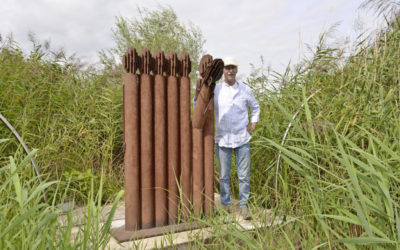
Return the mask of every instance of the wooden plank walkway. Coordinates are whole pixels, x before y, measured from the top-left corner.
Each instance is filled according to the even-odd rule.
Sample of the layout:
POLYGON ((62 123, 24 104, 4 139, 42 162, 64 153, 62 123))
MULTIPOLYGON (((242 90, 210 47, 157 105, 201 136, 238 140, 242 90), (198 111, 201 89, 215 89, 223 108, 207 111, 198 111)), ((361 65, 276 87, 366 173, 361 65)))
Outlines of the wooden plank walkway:
MULTIPOLYGON (((208 240, 214 236, 214 228, 210 227, 205 227, 203 228, 185 231, 142 239, 138 240, 119 243, 114 237, 111 237, 106 249, 156 249, 160 248, 169 249, 190 249, 190 244, 196 239, 208 240)), ((245 231, 253 230, 259 228, 264 228, 282 224, 282 218, 274 216, 270 210, 252 209, 252 220, 244 220, 240 214, 238 203, 236 201, 236 209, 229 214, 219 215, 224 217, 221 221, 220 228, 228 228, 228 226, 236 225, 238 230, 245 231)), ((122 227, 125 223, 125 203, 119 203, 111 225, 111 229, 116 229, 122 227)), ((72 218, 76 226, 71 230, 75 234, 79 232, 79 223, 81 226, 84 222, 84 209, 78 208, 74 210, 72 218)), ((105 205, 101 212, 101 220, 103 224, 105 222, 111 209, 111 205, 105 205)), ((215 194, 216 209, 221 211, 219 195, 215 194)), ((67 215, 62 215, 58 219, 63 226, 67 220, 67 215)))

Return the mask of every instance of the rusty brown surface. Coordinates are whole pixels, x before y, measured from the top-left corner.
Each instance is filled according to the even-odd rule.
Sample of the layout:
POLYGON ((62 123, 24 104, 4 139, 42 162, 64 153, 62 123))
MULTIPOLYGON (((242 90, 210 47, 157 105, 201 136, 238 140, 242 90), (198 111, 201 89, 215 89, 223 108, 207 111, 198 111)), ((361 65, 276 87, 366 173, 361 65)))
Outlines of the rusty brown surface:
POLYGON ((205 194, 204 201, 204 212, 206 215, 210 215, 212 211, 214 204, 214 103, 212 98, 209 108, 207 112, 207 116, 204 127, 203 131, 204 143, 204 196, 205 194))
POLYGON ((130 231, 140 229, 145 231, 155 226, 161 228, 168 224, 173 224, 177 222, 179 205, 179 184, 182 189, 183 219, 193 212, 200 217, 203 211, 207 214, 211 213, 213 205, 214 179, 214 148, 213 93, 216 81, 222 76, 223 62, 219 59, 213 59, 209 54, 203 57, 199 66, 199 72, 202 77, 197 84, 196 102, 192 122, 190 120, 191 99, 190 94, 190 79, 191 63, 188 53, 183 53, 178 57, 176 53, 172 51, 165 56, 162 51, 155 52, 153 58, 149 49, 143 49, 139 56, 134 48, 130 48, 123 57, 123 65, 126 71, 124 78, 124 129, 126 205, 126 221, 125 230, 130 231))
POLYGON ((211 67, 212 60, 212 56, 207 54, 202 57, 198 68, 200 76, 199 80, 198 78, 196 84, 195 99, 197 99, 201 89, 202 83, 202 78, 205 76, 206 70, 210 65, 211 67))
POLYGON ((221 78, 223 71, 223 61, 220 59, 214 59, 211 64, 211 65, 207 67, 203 77, 200 84, 201 85, 199 94, 196 100, 196 105, 194 109, 192 120, 192 127, 198 129, 202 129, 206 118, 206 113, 210 104, 210 101, 212 98, 216 80, 217 82, 221 78))
POLYGON ((154 226, 154 179, 153 136, 153 95, 152 90, 153 80, 151 76, 143 73, 141 76, 140 96, 141 122, 140 130, 141 160, 141 211, 142 222, 141 224, 142 228, 149 228, 154 226))
POLYGON ((140 125, 139 116, 140 112, 139 107, 139 79, 135 73, 138 66, 138 56, 136 51, 132 46, 123 57, 123 64, 127 73, 124 74, 123 102, 124 106, 124 111, 123 115, 124 119, 124 160, 125 182, 125 191, 126 189, 125 200, 126 205, 125 208, 126 219, 125 230, 134 230, 140 227, 140 220, 141 206, 139 196, 140 198, 140 162, 139 133, 140 125))
POLYGON ((154 56, 155 60, 155 74, 156 72, 154 83, 154 120, 155 128, 154 126, 155 135, 154 133, 155 161, 155 226, 158 227, 168 224, 168 194, 167 190, 168 186, 167 141, 167 96, 166 91, 167 83, 166 78, 162 75, 165 71, 165 65, 166 63, 164 53, 161 51, 157 51, 154 56))
POLYGON ((163 51, 161 50, 159 50, 154 53, 154 74, 158 75, 162 75, 167 72, 168 68, 168 62, 163 51))
POLYGON ((195 216, 199 216, 203 213, 204 194, 203 196, 204 188, 204 157, 203 134, 203 130, 199 129, 193 128, 192 132, 193 142, 193 163, 192 167, 193 171, 192 179, 193 179, 192 183, 193 187, 193 209, 195 216))
POLYGON ((179 69, 179 74, 183 77, 189 78, 189 75, 191 71, 191 64, 190 57, 188 53, 181 53, 178 58, 179 62, 180 70, 179 69))
POLYGON ((154 86, 153 77, 149 75, 151 68, 151 55, 149 50, 143 49, 140 54, 141 58, 141 62, 140 69, 142 73, 140 76, 140 113, 141 117, 140 120, 141 124, 140 129, 141 160, 141 228, 150 228, 154 226, 155 222, 155 213, 154 200, 155 196, 154 183, 154 133, 153 108, 153 90, 154 86))
POLYGON ((140 52, 139 66, 140 72, 140 73, 150 75, 150 72, 153 71, 154 65, 153 58, 151 54, 149 49, 145 48, 140 52))
POLYGON ((200 79, 197 79, 196 83, 195 96, 195 100, 197 100, 199 94, 201 89, 202 78, 198 78, 200 79))
POLYGON ((211 55, 207 54, 201 58, 199 65, 199 72, 201 77, 204 78, 208 67, 210 67, 213 61, 213 57, 211 55))
POLYGON ((199 66, 199 71, 203 78, 198 83, 199 92, 197 97, 192 120, 193 136, 193 208, 196 216, 200 216, 203 210, 208 214, 211 212, 213 201, 213 179, 213 146, 213 93, 216 81, 218 81, 222 75, 223 63, 221 59, 214 59, 213 61, 211 56, 207 55, 203 57, 199 66), (208 123, 206 128, 204 127, 207 119, 208 123))
POLYGON ((167 127, 168 141, 168 204, 169 224, 174 224, 177 220, 179 199, 178 184, 180 177, 180 131, 179 127, 180 123, 179 116, 179 91, 178 80, 176 75, 179 69, 176 69, 178 62, 176 53, 170 52, 167 56, 169 66, 168 70, 170 74, 167 79, 167 115, 168 123, 167 127))
POLYGON ((134 47, 130 47, 123 57, 122 62, 125 69, 127 73, 137 74, 136 73, 137 69, 139 68, 140 60, 140 59, 136 50, 134 47))
POLYGON ((171 76, 176 76, 181 75, 181 71, 180 62, 176 53, 177 52, 171 51, 166 55, 167 63, 168 61, 166 73, 171 76))
POLYGON ((140 177, 139 128, 139 83, 137 75, 130 73, 125 73, 124 78, 124 126, 124 143, 125 148, 124 159, 125 181, 125 199, 126 207, 125 205, 126 222, 125 226, 126 230, 132 230, 140 228, 140 213, 141 209, 140 200, 140 177))
POLYGON ((168 195, 167 191, 168 185, 168 174, 167 151, 167 111, 166 86, 167 82, 165 77, 160 75, 155 75, 155 98, 154 100, 155 104, 154 111, 155 115, 154 119, 155 129, 154 145, 155 149, 155 210, 155 218, 156 226, 166 225, 168 222, 168 217, 167 213, 168 209, 168 195))
POLYGON ((190 213, 191 207, 191 176, 192 168, 191 164, 192 156, 192 149, 191 126, 190 115, 191 109, 190 84, 190 80, 189 76, 191 69, 190 59, 188 53, 182 53, 179 58, 181 69, 180 85, 179 94, 180 98, 179 102, 180 112, 180 156, 181 178, 181 186, 183 199, 182 206, 183 216, 185 220, 190 213))

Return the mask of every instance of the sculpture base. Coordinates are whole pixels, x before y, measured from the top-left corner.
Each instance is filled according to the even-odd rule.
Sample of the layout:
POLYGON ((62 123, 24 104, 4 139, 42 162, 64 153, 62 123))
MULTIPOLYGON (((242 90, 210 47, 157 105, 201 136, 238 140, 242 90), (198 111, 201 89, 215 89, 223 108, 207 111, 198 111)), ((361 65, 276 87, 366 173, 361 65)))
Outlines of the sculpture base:
POLYGON ((116 238, 120 242, 142 239, 151 237, 158 236, 170 233, 176 233, 184 231, 188 231, 201 228, 205 226, 203 223, 197 222, 187 222, 189 223, 184 223, 172 225, 168 225, 160 227, 156 227, 147 229, 143 229, 132 231, 125 230, 125 225, 118 228, 112 229, 111 232, 112 236, 116 238))

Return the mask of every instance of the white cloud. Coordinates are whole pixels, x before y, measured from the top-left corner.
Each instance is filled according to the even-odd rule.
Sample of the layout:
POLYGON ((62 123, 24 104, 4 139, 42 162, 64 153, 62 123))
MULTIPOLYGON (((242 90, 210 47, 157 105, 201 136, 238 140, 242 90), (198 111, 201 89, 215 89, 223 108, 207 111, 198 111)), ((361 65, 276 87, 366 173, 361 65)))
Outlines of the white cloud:
POLYGON ((39 40, 51 39, 53 47, 64 47, 69 54, 75 52, 93 62, 99 50, 109 48, 114 45, 110 35, 117 15, 132 18, 137 15, 137 6, 155 8, 160 4, 169 4, 176 12, 179 18, 186 23, 190 21, 201 29, 207 42, 205 46, 206 51, 216 57, 235 56, 241 66, 241 73, 249 73, 250 63, 259 64, 260 56, 264 57, 267 64, 271 64, 273 68, 281 72, 291 58, 297 60, 302 42, 314 44, 317 40, 319 33, 334 23, 343 21, 337 33, 343 35, 353 32, 353 23, 357 16, 357 8, 362 1, 330 0, 321 1, 315 0, 299 1, 289 0, 279 1, 271 0, 257 1, 253 0, 245 1, 218 1, 204 0, 198 1, 170 0, 158 1, 152 0, 120 1, 92 0, 81 1, 75 0, 41 0, 37 1, 19 0, 3 0, 0 10, 0 34, 5 35, 11 31, 23 48, 30 50, 31 46, 27 38, 28 31, 34 32, 39 40))

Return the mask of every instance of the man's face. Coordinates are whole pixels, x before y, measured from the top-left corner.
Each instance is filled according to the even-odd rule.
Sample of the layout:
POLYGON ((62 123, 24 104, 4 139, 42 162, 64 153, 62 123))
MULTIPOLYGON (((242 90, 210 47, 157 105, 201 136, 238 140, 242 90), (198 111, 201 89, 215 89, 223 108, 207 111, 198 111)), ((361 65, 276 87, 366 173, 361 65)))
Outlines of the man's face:
POLYGON ((238 70, 237 66, 232 65, 228 65, 226 66, 225 66, 223 71, 224 75, 225 82, 229 84, 229 85, 233 85, 235 83, 236 79, 236 75, 238 71, 238 70))

